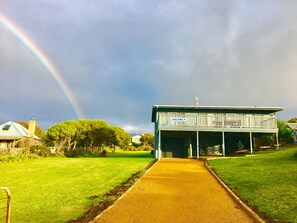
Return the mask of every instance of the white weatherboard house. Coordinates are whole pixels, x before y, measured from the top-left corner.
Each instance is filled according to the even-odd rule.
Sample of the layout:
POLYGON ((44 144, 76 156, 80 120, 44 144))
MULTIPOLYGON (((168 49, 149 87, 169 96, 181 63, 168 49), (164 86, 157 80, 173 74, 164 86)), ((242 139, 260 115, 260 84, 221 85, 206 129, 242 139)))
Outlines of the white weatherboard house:
POLYGON ((35 130, 36 121, 33 119, 29 121, 29 130, 17 123, 10 121, 0 125, 0 149, 8 149, 15 148, 19 142, 21 142, 26 146, 32 145, 40 142, 40 138, 38 137, 34 134, 35 130))
POLYGON ((141 139, 142 135, 136 135, 131 137, 131 142, 137 144, 141 144, 140 137, 141 139))
POLYGON ((267 145, 268 141, 278 147, 278 136, 277 119, 275 113, 283 110, 285 108, 279 107, 236 106, 192 106, 170 105, 154 105, 152 109, 152 120, 155 124, 155 157, 158 159, 165 157, 199 157, 206 149, 211 150, 215 154, 224 156, 233 154, 237 150, 241 149, 252 153, 255 146, 267 145))

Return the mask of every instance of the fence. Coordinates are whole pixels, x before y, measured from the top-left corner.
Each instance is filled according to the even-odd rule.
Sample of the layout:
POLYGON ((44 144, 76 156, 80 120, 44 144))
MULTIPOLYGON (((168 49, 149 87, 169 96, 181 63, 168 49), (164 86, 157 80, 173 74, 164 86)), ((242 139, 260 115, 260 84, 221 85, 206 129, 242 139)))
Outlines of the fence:
POLYGON ((0 222, 2 222, 2 220, 5 220, 6 223, 10 223, 10 219, 11 205, 11 197, 10 190, 6 187, 0 187, 0 222))

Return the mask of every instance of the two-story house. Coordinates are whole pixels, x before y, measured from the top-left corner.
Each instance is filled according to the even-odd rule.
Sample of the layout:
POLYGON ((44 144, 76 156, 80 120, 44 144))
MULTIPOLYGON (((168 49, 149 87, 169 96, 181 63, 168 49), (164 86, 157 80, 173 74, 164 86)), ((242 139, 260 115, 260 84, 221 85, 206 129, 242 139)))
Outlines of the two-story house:
POLYGON ((263 145, 273 145, 278 147, 278 135, 277 120, 275 113, 283 110, 285 108, 279 107, 236 106, 191 106, 169 105, 154 105, 152 111, 152 120, 155 124, 155 157, 159 159, 163 157, 198 157, 207 150, 212 150, 213 154, 225 156, 230 155, 237 151, 242 150, 252 153, 254 148, 263 145))

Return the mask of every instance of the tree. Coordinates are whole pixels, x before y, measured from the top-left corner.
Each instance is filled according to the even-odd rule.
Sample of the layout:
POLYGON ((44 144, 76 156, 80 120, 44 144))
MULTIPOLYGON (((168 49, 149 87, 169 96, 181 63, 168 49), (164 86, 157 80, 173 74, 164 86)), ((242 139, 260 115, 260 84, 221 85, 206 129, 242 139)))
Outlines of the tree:
POLYGON ((114 145, 118 145, 121 148, 123 148, 128 145, 131 141, 131 136, 121 128, 116 126, 112 127, 115 132, 116 136, 116 144, 114 145))
POLYGON ((63 147, 66 143, 70 134, 72 134, 68 132, 69 130, 69 129, 67 125, 63 123, 59 123, 61 124, 56 124, 50 127, 47 132, 47 138, 53 142, 55 147, 58 152, 61 152, 63 147))
POLYGON ((141 141, 143 145, 148 145, 152 147, 154 147, 154 135, 153 135, 150 133, 146 133, 142 135, 140 139, 140 141, 141 141))
POLYGON ((288 123, 297 123, 297 117, 294 117, 289 120, 288 119, 288 123))
POLYGON ((85 137, 84 142, 85 142, 85 146, 90 148, 91 149, 95 148, 93 147, 96 146, 101 146, 100 142, 105 140, 100 139, 108 132, 104 132, 103 129, 108 128, 110 127, 108 123, 102 120, 91 120, 86 127, 85 137))
POLYGON ((47 144, 53 143, 59 153, 63 148, 67 151, 71 151, 75 149, 77 144, 83 146, 92 150, 98 148, 100 149, 103 145, 109 146, 114 152, 115 146, 119 146, 123 147, 130 143, 130 138, 129 134, 119 127, 111 126, 106 122, 102 120, 70 120, 54 125, 49 128, 45 138, 47 140, 47 144))
POLYGON ((66 129, 67 133, 67 151, 75 149, 76 147, 77 142, 80 136, 79 134, 80 132, 78 130, 79 127, 79 123, 77 121, 73 120, 67 120, 69 121, 62 122, 62 123, 66 129))
POLYGON ((277 125, 279 130, 278 137, 279 135, 280 144, 285 144, 292 143, 293 141, 292 134, 292 132, 293 134, 292 129, 287 126, 287 122, 282 120, 277 120, 277 125))
POLYGON ((87 147, 87 137, 88 131, 91 131, 91 120, 81 119, 83 120, 78 120, 77 133, 78 139, 78 143, 82 146, 87 147))

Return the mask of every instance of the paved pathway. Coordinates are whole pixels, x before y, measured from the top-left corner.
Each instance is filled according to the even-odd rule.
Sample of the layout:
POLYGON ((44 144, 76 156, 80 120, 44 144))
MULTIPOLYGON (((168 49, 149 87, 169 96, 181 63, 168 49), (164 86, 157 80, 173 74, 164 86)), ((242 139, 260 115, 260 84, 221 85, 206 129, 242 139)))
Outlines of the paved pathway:
POLYGON ((242 223, 254 222, 245 212, 241 210, 235 202, 231 199, 227 193, 208 171, 205 167, 202 161, 187 159, 161 159, 161 161, 157 162, 149 172, 145 174, 137 184, 129 191, 113 206, 109 210, 98 216, 94 222, 99 223, 103 222, 108 223, 156 223, 160 222, 167 223, 189 222, 210 223, 216 222, 237 223, 242 223))

